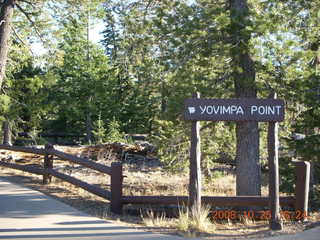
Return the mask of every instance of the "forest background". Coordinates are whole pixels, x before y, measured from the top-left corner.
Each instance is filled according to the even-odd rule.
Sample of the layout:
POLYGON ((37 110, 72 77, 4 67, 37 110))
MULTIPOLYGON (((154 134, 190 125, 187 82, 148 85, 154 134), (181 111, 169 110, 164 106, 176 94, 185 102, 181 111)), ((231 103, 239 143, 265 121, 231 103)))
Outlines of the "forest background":
MULTIPOLYGON (((46 141, 38 135, 44 132, 86 135, 81 144, 101 143, 108 141, 125 141, 123 134, 148 134, 150 141, 157 146, 159 158, 169 170, 178 171, 187 169, 188 163, 189 133, 190 125, 181 118, 183 101, 197 91, 205 98, 227 98, 250 97, 266 98, 273 91, 286 102, 286 120, 280 124, 281 170, 282 188, 288 191, 292 190, 291 178, 288 173, 292 168, 292 158, 300 159, 312 162, 312 186, 319 184, 320 142, 320 2, 315 0, 308 1, 220 0, 132 0, 118 1, 86 0, 80 1, 68 0, 62 1, 38 0, 34 1, 20 0, 1 0, 0 5, 0 46, 1 80, 0 113, 3 124, 3 141, 7 144, 21 139, 20 132, 28 132, 40 145, 46 141), (97 23, 103 24, 103 40, 96 44, 90 40, 90 28, 97 23), (46 50, 39 56, 34 46, 40 46, 46 50), (6 28, 6 23, 10 24, 11 28, 6 28)), ((237 124, 229 122, 204 122, 201 129, 202 143, 202 166, 206 176, 210 178, 210 170, 217 159, 237 162, 237 194, 259 194, 261 177, 260 166, 267 162, 266 141, 266 124, 251 123, 237 124), (246 187, 246 181, 254 182, 246 187)), ((313 198, 318 193, 313 187, 313 198)))

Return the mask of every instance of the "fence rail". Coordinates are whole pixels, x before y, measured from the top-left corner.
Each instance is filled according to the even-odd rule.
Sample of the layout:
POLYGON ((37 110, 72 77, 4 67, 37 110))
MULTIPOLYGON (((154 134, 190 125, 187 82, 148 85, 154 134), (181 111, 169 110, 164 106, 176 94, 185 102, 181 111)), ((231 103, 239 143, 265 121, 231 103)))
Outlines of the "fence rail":
MULTIPOLYGON (((113 213, 122 214, 122 209, 124 204, 159 204, 163 205, 176 204, 188 204, 188 196, 123 196, 123 180, 122 163, 118 162, 112 163, 111 167, 100 164, 84 158, 79 157, 56 150, 50 145, 46 145, 45 148, 35 148, 15 146, 0 145, 0 149, 36 154, 40 155, 44 155, 44 162, 43 166, 34 164, 24 165, 0 161, 0 166, 15 169, 40 175, 43 175, 43 182, 46 183, 50 182, 52 176, 72 184, 98 196, 110 200, 111 210, 113 213), (110 191, 101 188, 95 185, 90 184, 68 175, 59 172, 53 169, 53 155, 63 160, 78 164, 86 167, 106 174, 111 176, 111 187, 110 191)), ((280 205, 295 207, 295 210, 306 213, 307 212, 308 190, 308 178, 310 170, 310 165, 306 162, 295 162, 296 171, 295 196, 280 197, 280 205)), ((231 197, 217 196, 205 196, 201 198, 202 203, 218 206, 269 206, 269 197, 257 196, 235 196, 231 197)))
POLYGON ((59 172, 53 169, 47 169, 46 172, 55 177, 65 181, 82 188, 83 189, 91 193, 106 199, 110 199, 111 197, 111 192, 107 190, 101 188, 94 185, 89 184, 85 182, 73 177, 59 172))
POLYGON ((13 151, 18 152, 23 152, 28 153, 41 155, 45 155, 46 153, 45 149, 43 148, 24 147, 22 146, 12 146, 0 144, 0 149, 13 151))
POLYGON ((78 164, 97 171, 110 175, 111 175, 111 168, 107 166, 97 163, 87 159, 78 157, 73 155, 62 152, 55 149, 49 149, 47 152, 48 155, 53 155, 59 157, 59 158, 73 163, 78 164))
MULTIPOLYGON (((255 196, 235 196, 231 197, 219 196, 211 197, 213 196, 203 196, 201 199, 202 203, 208 204, 216 206, 269 206, 269 197, 255 196)), ((184 204, 184 205, 188 203, 188 196, 123 196, 120 201, 124 204, 161 204, 165 205, 174 204, 184 204)), ((280 202, 282 206, 289 206, 293 207, 295 204, 295 199, 292 195, 288 197, 280 197, 280 202)))
POLYGON ((59 157, 60 159, 84 166, 89 168, 106 174, 111 175, 111 168, 107 166, 97 163, 94 162, 87 159, 78 157, 73 155, 62 152, 52 148, 47 149, 39 148, 24 147, 18 146, 12 146, 4 145, 0 144, 0 149, 8 150, 18 152, 22 152, 41 155, 53 155, 59 157))
POLYGON ((53 160, 51 156, 55 156, 63 160, 78 164, 86 167, 106 174, 111 175, 111 170, 112 168, 92 161, 59 151, 55 149, 50 145, 46 145, 44 149, 42 148, 35 148, 15 146, 0 145, 0 149, 8 150, 12 151, 29 153, 33 154, 44 155, 44 166, 32 164, 33 165, 22 165, 1 161, 0 162, 0 166, 40 175, 43 175, 43 183, 49 183, 51 180, 51 175, 62 180, 68 182, 89 192, 106 199, 109 200, 111 199, 111 191, 106 190, 94 185, 87 183, 76 178, 57 171, 53 169, 53 160))
POLYGON ((3 162, 5 161, 0 161, 0 166, 1 166, 14 169, 39 175, 41 175, 45 174, 45 172, 43 168, 42 169, 40 165, 37 166, 33 165, 22 165, 13 163, 3 162))

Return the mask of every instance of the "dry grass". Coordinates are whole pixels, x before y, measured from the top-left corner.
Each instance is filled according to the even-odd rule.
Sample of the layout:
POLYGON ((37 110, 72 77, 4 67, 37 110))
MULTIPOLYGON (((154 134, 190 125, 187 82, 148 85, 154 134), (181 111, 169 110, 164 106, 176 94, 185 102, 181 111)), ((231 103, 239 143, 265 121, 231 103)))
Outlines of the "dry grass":
POLYGON ((178 218, 169 218, 162 214, 157 214, 150 208, 146 213, 141 215, 142 222, 145 226, 155 228, 153 227, 169 228, 176 229, 176 230, 185 234, 200 233, 213 233, 215 226, 209 219, 210 212, 210 208, 207 206, 202 207, 200 212, 194 211, 196 210, 191 210, 191 212, 186 208, 179 208, 179 214, 178 218))
POLYGON ((247 226, 253 225, 255 224, 255 220, 252 218, 248 218, 247 216, 241 215, 240 214, 240 218, 239 221, 243 224, 247 226))
POLYGON ((178 230, 186 232, 197 232, 208 233, 212 233, 215 228, 214 224, 210 221, 209 217, 210 211, 211 211, 209 206, 202 206, 200 210, 201 211, 198 211, 194 208, 192 208, 190 212, 187 208, 187 210, 180 210, 179 212, 178 223, 176 227, 178 230))
POLYGON ((155 212, 151 209, 150 209, 146 211, 146 214, 141 214, 142 223, 146 226, 149 227, 172 227, 172 219, 166 218, 164 214, 159 214, 161 215, 155 214, 155 212))

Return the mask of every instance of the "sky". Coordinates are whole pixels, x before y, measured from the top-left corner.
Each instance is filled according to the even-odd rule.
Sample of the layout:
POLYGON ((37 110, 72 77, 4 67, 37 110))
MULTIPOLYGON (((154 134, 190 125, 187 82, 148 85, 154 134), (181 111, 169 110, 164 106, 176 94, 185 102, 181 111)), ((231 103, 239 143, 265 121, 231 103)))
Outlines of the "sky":
MULTIPOLYGON (((101 22, 97 22, 91 25, 89 34, 89 38, 93 43, 100 44, 98 43, 102 40, 103 36, 101 33, 104 29, 104 24, 101 20, 101 22)), ((39 40, 38 42, 34 42, 31 46, 32 51, 36 56, 40 56, 46 53, 47 51, 44 47, 42 43, 39 40)))
POLYGON ((101 22, 94 24, 91 28, 89 33, 89 37, 91 41, 95 43, 99 43, 100 40, 102 40, 102 36, 103 37, 101 33, 104 29, 104 25, 103 22, 101 22))

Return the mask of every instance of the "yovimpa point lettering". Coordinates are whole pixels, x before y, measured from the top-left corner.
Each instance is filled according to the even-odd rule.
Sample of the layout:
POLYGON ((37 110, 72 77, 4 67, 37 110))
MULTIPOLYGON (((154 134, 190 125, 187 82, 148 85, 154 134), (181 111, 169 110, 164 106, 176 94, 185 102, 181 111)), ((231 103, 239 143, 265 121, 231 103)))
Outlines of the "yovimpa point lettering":
POLYGON ((273 106, 258 106, 254 105, 252 106, 251 107, 251 112, 250 110, 251 115, 257 113, 261 115, 280 115, 280 109, 283 107, 279 105, 273 106))
POLYGON ((234 114, 239 115, 239 114, 243 115, 244 113, 243 107, 235 105, 225 106, 217 105, 202 106, 200 105, 201 114, 207 113, 205 114, 234 114))

